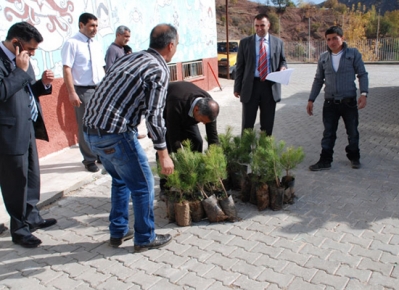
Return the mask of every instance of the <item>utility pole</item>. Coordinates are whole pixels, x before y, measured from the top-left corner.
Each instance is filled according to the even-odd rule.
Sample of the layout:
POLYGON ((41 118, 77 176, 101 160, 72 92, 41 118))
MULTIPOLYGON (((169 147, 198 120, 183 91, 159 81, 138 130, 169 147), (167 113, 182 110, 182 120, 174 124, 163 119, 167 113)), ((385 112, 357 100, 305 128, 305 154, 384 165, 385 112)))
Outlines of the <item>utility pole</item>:
POLYGON ((308 19, 308 60, 310 63, 310 59, 311 55, 310 57, 311 52, 310 45, 311 32, 310 23, 310 14, 307 16, 309 16, 308 19))
POLYGON ((380 7, 378 13, 377 29, 376 40, 375 53, 378 61, 379 57, 378 55, 379 49, 378 50, 379 45, 379 36, 380 20, 380 7))
POLYGON ((229 52, 229 33, 228 26, 229 22, 228 15, 228 0, 226 0, 225 4, 226 8, 225 7, 226 19, 226 39, 227 61, 227 79, 230 79, 230 69, 229 52))

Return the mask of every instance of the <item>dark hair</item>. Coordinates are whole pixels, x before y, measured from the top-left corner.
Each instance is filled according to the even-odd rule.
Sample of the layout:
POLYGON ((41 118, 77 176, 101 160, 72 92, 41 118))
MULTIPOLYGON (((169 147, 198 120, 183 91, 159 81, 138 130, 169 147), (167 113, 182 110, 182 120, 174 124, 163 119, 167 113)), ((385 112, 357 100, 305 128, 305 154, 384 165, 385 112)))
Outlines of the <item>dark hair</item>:
POLYGON ((125 45, 124 47, 123 45, 124 52, 125 54, 132 53, 132 49, 129 45, 125 45))
POLYGON ((197 108, 198 106, 198 111, 200 115, 208 117, 208 118, 211 122, 215 121, 219 113, 219 106, 217 102, 212 99, 208 98, 201 98, 196 104, 197 108))
POLYGON ((336 33, 338 36, 342 37, 343 35, 343 31, 341 27, 337 26, 333 26, 329 28, 328 28, 325 33, 325 36, 329 35, 327 34, 332 34, 336 33))
POLYGON ((18 22, 20 23, 16 23, 9 28, 8 33, 5 40, 9 41, 13 39, 13 38, 17 38, 22 40, 26 42, 30 42, 33 38, 37 43, 41 43, 43 40, 43 38, 39 31, 33 26, 27 22, 18 22))
POLYGON ((269 22, 269 18, 266 14, 262 13, 257 15, 254 17, 254 21, 255 19, 258 20, 263 20, 261 19, 266 18, 269 22))
POLYGON ((97 20, 97 17, 94 15, 90 13, 84 13, 80 15, 78 24, 80 29, 80 23, 83 23, 85 26, 89 21, 90 20, 97 20))
POLYGON ((177 38, 177 31, 175 27, 170 24, 159 24, 153 28, 150 34, 150 43, 149 47, 155 49, 161 49, 165 48, 168 44, 176 40, 177 38))

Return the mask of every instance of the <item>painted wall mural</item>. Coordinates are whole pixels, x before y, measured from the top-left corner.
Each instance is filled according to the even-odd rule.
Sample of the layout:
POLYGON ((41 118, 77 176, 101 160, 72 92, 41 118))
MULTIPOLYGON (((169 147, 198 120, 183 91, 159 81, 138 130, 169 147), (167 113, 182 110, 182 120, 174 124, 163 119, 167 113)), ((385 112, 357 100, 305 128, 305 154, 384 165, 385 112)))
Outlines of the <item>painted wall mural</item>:
POLYGON ((44 69, 52 69, 57 77, 62 77, 62 68, 60 51, 63 44, 66 40, 78 32, 78 19, 80 14, 84 12, 92 13, 98 17, 99 28, 96 39, 102 43, 104 53, 110 44, 114 41, 116 28, 120 25, 127 25, 131 30, 131 38, 129 44, 135 52, 148 48, 150 31, 158 23, 170 23, 177 28, 179 35, 179 45, 172 62, 179 62, 216 57, 216 45, 217 41, 215 11, 215 0, 112 0, 54 0, 2 0, 0 4, 0 40, 4 40, 9 27, 15 22, 26 21, 34 25, 41 33, 44 39, 32 60, 37 78, 44 69))

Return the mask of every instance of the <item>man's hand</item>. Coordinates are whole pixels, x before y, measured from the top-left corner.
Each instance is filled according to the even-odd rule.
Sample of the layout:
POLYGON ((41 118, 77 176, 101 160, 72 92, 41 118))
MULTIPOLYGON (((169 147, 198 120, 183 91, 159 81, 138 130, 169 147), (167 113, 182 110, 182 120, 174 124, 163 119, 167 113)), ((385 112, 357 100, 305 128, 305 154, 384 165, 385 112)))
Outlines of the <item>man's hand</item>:
POLYGON ((287 69, 285 66, 282 66, 280 69, 280 71, 283 71, 287 69))
POLYGON ((72 104, 72 106, 76 107, 80 107, 81 101, 76 93, 77 92, 73 92, 68 94, 70 103, 72 104))
POLYGON ((236 98, 240 98, 240 94, 238 92, 234 92, 234 95, 236 98))
POLYGON ((29 67, 30 57, 29 52, 24 50, 20 52, 19 49, 20 49, 19 46, 16 46, 15 49, 16 56, 15 61, 17 67, 20 68, 26 72, 27 71, 29 67))
POLYGON ((367 101, 367 97, 363 95, 358 99, 358 109, 362 109, 366 107, 367 101))
POLYGON ((166 148, 163 150, 159 150, 157 151, 161 168, 161 174, 169 175, 173 173, 174 171, 174 165, 172 160, 169 155, 166 148))
POLYGON ((309 101, 308 100, 307 108, 307 112, 309 116, 312 116, 313 114, 313 102, 309 101))
POLYGON ((52 83, 54 79, 54 75, 52 71, 50 70, 45 70, 42 75, 42 80, 43 84, 47 86, 51 84, 52 83))

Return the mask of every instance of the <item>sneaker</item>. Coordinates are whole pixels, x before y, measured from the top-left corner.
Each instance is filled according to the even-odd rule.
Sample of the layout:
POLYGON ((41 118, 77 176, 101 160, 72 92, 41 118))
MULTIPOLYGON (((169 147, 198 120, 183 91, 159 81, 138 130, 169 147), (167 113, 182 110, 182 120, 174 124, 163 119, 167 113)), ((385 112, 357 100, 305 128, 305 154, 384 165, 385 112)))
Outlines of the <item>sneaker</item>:
POLYGON ((127 234, 124 236, 120 238, 116 238, 110 237, 110 241, 109 242, 110 246, 114 247, 115 248, 119 247, 124 241, 132 239, 134 235, 134 232, 131 230, 129 230, 127 234))
POLYGON ((351 167, 354 169, 359 169, 361 166, 360 161, 358 160, 351 160, 351 167))
POLYGON ((134 248, 135 252, 146 251, 146 250, 155 249, 162 247, 166 245, 171 242, 172 238, 170 234, 163 235, 159 235, 157 234, 154 240, 151 242, 147 244, 141 245, 134 245, 134 248))
POLYGON ((331 163, 318 161, 316 164, 310 166, 309 168, 311 171, 315 171, 328 170, 331 168, 331 163))

